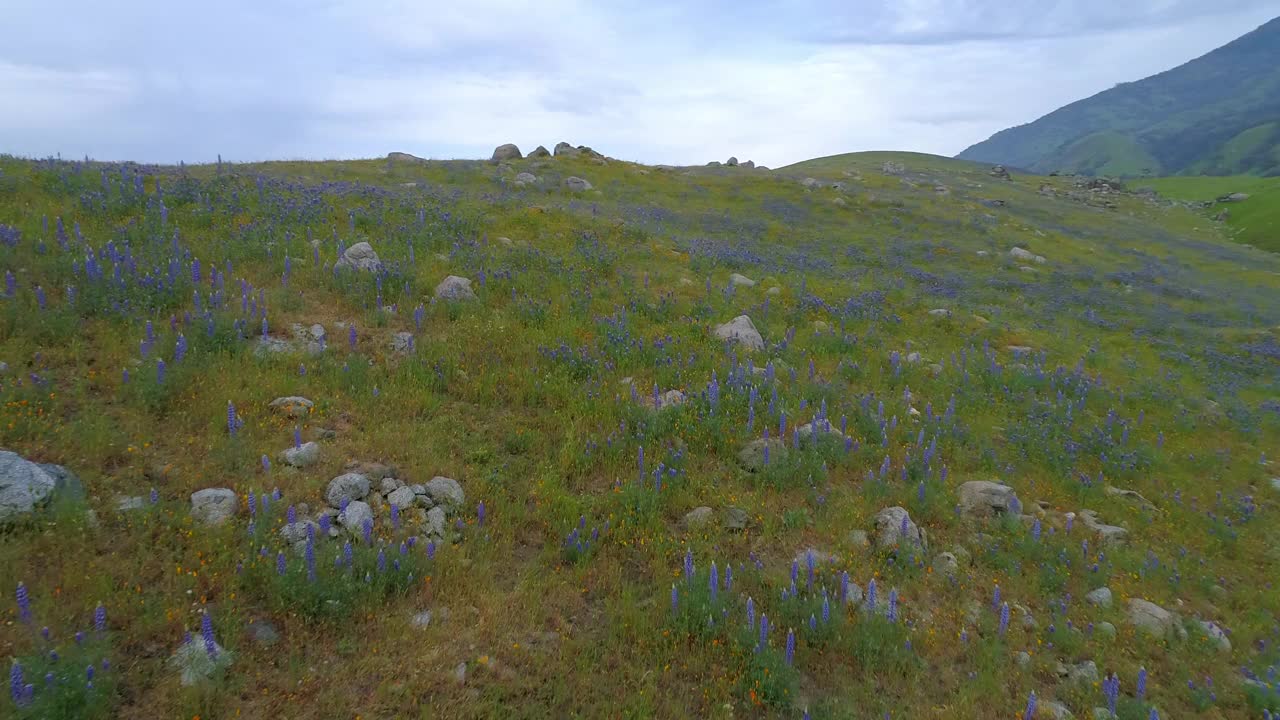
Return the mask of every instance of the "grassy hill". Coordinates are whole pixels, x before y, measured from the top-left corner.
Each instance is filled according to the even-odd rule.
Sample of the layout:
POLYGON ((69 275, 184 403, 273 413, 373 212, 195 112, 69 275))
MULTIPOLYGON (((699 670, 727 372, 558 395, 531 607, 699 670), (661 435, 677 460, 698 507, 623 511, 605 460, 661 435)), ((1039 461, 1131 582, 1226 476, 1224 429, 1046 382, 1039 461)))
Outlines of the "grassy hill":
MULTIPOLYGON (((1080 200, 1070 178, 996 180, 984 165, 910 154, 858 154, 819 159, 777 171, 650 167, 588 158, 514 161, 349 162, 163 167, 0 158, 0 396, 0 448, 75 473, 31 512, 1 503, 0 574, 8 584, 0 652, 14 659, 0 717, 497 717, 744 718, 1021 717, 1033 693, 1043 718, 1055 702, 1084 718, 1113 701, 1121 718, 1252 717, 1280 710, 1275 677, 1280 599, 1271 582, 1280 563, 1280 257, 1231 242, 1204 216, 1119 193, 1102 206, 1080 200), (761 334, 760 348, 718 338, 715 328, 745 314, 761 334), (1176 613, 1150 632, 1131 619, 1139 599, 1176 613), (373 271, 334 267, 366 241, 381 261, 373 271), (474 297, 436 297, 447 276, 468 278, 474 297), (586 178, 594 190, 570 191, 568 177, 586 178), (1109 701, 1102 680, 1114 672, 1119 686, 1109 701)), ((2 478, 59 476, 1 455, 2 478)))
POLYGON ((1143 184, 1153 187, 1164 197, 1191 202, 1209 202, 1234 193, 1244 193, 1250 196, 1242 202, 1214 203, 1203 214, 1214 216, 1225 210, 1227 214, 1225 221, 1230 237, 1240 242, 1274 252, 1280 252, 1280 178, 1237 177, 1179 177, 1142 180, 1143 184))
POLYGON ((1120 176, 1196 174, 1227 175, 1246 174, 1271 176, 1280 174, 1280 17, 1226 45, 1176 68, 1139 81, 1122 84, 1059 109, 1031 123, 1004 130, 962 152, 960 158, 1022 167, 1045 174, 1051 171, 1120 176))

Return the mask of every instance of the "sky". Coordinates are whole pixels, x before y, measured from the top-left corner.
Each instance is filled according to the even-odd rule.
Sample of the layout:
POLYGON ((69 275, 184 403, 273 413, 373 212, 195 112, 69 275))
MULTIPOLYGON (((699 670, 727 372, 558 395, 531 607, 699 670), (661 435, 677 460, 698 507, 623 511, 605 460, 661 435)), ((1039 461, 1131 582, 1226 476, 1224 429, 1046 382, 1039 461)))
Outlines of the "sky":
POLYGON ((1005 127, 1025 123, 1076 99, 1174 67, 1235 39, 1276 16, 1276 0, 896 0, 890 3, 861 0, 489 0, 224 0, 213 4, 165 0, 3 0, 6 38, 0 45, 0 153, 165 163, 188 162, 379 157, 396 150, 433 158, 483 158, 501 143, 515 142, 524 152, 561 141, 590 146, 609 156, 648 163, 695 164, 734 157, 776 167, 814 157, 864 150, 906 150, 951 155, 1005 127))

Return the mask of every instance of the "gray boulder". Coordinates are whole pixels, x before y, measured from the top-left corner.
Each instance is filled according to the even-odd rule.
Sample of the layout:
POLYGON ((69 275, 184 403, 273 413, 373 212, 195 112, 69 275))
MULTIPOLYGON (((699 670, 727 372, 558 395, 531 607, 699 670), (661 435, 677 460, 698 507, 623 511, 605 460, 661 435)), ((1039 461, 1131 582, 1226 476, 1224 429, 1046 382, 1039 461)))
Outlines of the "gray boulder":
POLYGON ((312 528, 311 532, 317 533, 318 538, 319 525, 306 519, 282 526, 279 534, 284 542, 290 545, 294 545, 300 543, 305 543, 308 536, 308 527, 312 528))
POLYGON ((1108 485, 1104 489, 1104 493, 1109 497, 1115 498, 1136 505, 1146 511, 1153 512, 1156 508, 1154 504, 1139 493, 1133 490, 1120 488, 1108 485))
POLYGON ((558 143, 554 146, 554 156, 559 157, 575 157, 579 155, 579 151, 568 143, 563 141, 558 143))
POLYGON ((740 163, 739 162, 739 166, 746 169, 755 169, 756 167, 755 162, 751 160, 747 160, 740 163))
POLYGON ((535 184, 537 182, 538 178, 531 173, 525 172, 521 172, 515 176, 514 184, 518 187, 522 187, 535 184))
POLYGON ((748 527, 750 520, 749 516, 745 510, 737 507, 727 507, 723 513, 722 527, 727 530, 734 531, 743 531, 748 527))
POLYGON ((269 403, 269 408, 276 413, 286 417, 296 419, 305 417, 312 411, 314 404, 311 400, 300 396, 289 396, 277 398, 269 403))
POLYGON ((891 549, 907 545, 915 545, 927 550, 927 538, 925 533, 910 519, 908 511, 901 507, 895 506, 881 510, 875 517, 874 521, 876 546, 881 549, 891 549))
POLYGON ((536 158, 543 158, 550 157, 551 153, 543 146, 539 145, 527 155, 527 158, 533 159, 536 158))
POLYGON ((495 149, 491 157, 491 162, 496 162, 520 159, 524 156, 515 144, 508 143, 499 146, 495 149))
POLYGON ((410 352, 414 345, 414 337, 412 333, 403 331, 393 334, 391 341, 391 348, 393 352, 404 354, 410 352))
POLYGON ((349 269, 365 271, 377 271, 382 265, 376 253, 368 242, 359 242, 346 249, 344 253, 335 264, 336 269, 349 269))
POLYGON ((32 512, 38 507, 49 501, 55 492, 56 480, 39 465, 26 460, 15 453, 8 451, 0 451, 0 523, 4 523, 32 512))
POLYGON ((38 466, 54 479, 54 496, 63 499, 82 500, 85 495, 84 487, 79 478, 64 466, 48 463, 37 463, 38 466))
POLYGON ((1153 638, 1164 639, 1175 633, 1176 629, 1180 627, 1178 615, 1154 603, 1141 599, 1133 598, 1129 600, 1126 620, 1139 631, 1153 638))
POLYGON ((355 500, 348 503, 345 511, 339 513, 337 520, 347 531, 354 535, 361 535, 366 521, 372 522, 373 518, 373 513, 369 504, 360 500, 355 500))
POLYGON ((306 442, 299 446, 289 448, 280 453, 279 460, 292 467, 303 468, 314 464, 320 460, 320 446, 314 442, 306 442))
POLYGON ((457 481, 443 476, 435 476, 425 486, 426 493, 437 507, 441 505, 449 506, 455 509, 461 508, 465 503, 465 496, 463 490, 457 481))
POLYGON ((447 529, 447 519, 444 509, 437 505, 426 512, 426 522, 424 530, 427 535, 434 538, 439 539, 444 537, 447 529))
POLYGON ((968 481, 958 487, 959 505, 962 514, 975 518, 987 518, 1001 516, 1008 513, 1020 514, 1022 506, 1013 489, 1009 486, 989 481, 968 481))
POLYGON ((763 339, 748 315, 739 315, 729 322, 716 327, 714 331, 715 337, 732 342, 736 342, 750 349, 759 350, 764 350, 764 343, 763 339))
POLYGON ((758 438, 747 444, 738 454, 737 458, 740 464, 747 470, 751 472, 758 472, 764 469, 770 463, 775 463, 786 456, 787 450, 785 443, 777 438, 771 438, 767 441, 762 438, 758 438), (768 450, 768 458, 766 463, 765 450, 766 446, 768 450))
POLYGON ((191 494, 191 515, 197 522, 207 525, 221 525, 235 515, 238 503, 237 496, 230 488, 206 488, 191 494))
POLYGON ((1038 264, 1044 264, 1047 260, 1042 256, 1037 255, 1020 247, 1015 246, 1010 251, 1010 255, 1015 259, 1034 262, 1038 264))
POLYGON ((358 473, 346 473, 332 479, 327 487, 326 500, 331 507, 340 508, 344 500, 349 501, 361 500, 368 495, 370 488, 368 477, 358 473))
POLYGON ((146 499, 141 496, 118 496, 116 500, 115 508, 117 512, 128 512, 145 509, 146 504, 146 499))
POLYGON ((1110 608, 1112 604, 1113 598, 1111 590, 1107 587, 1102 587, 1089 592, 1085 597, 1086 601, 1095 606, 1103 608, 1110 608))
POLYGON ((169 660, 169 665, 179 672, 181 684, 185 686, 192 686, 211 678, 233 662, 233 654, 214 641, 212 654, 198 633, 194 633, 189 641, 183 643, 169 660))
POLYGON ((745 276, 738 273, 732 273, 729 278, 730 285, 736 287, 752 287, 756 285, 756 282, 745 276))
POLYGON ((1103 544, 1121 544, 1127 541, 1128 532, 1125 528, 1104 523, 1099 518, 1098 513, 1092 510, 1085 509, 1080 511, 1077 515, 1085 526, 1099 538, 1103 544))
POLYGON ((959 569, 959 562, 956 556, 950 552, 942 552, 935 557, 933 562, 935 569, 948 575, 955 575, 959 569))
POLYGON ((416 500, 416 495, 411 487, 402 486, 389 493, 386 497, 388 503, 396 506, 401 509, 406 509, 412 506, 416 500))
POLYGON ((565 181, 566 187, 572 191, 577 192, 581 192, 591 190, 593 186, 586 180, 575 176, 570 176, 565 181))
POLYGON ((1074 720, 1074 716, 1066 706, 1059 702, 1050 700, 1046 700, 1039 703, 1039 713, 1051 720, 1074 720))
POLYGON ((436 298, 447 300, 475 300, 476 296, 471 286, 471 281, 467 278, 451 275, 445 278, 435 287, 434 294, 436 298))
POLYGON ((714 514, 714 510, 707 506, 700 506, 688 512, 683 519, 683 525, 689 529, 700 527, 705 525, 710 521, 714 514))
POLYGON ((408 162, 419 163, 426 162, 425 159, 411 154, 397 151, 393 151, 388 154, 387 159, 394 162, 408 162))
POLYGON ((1229 652, 1232 647, 1231 643, 1225 631, 1214 622, 1203 620, 1196 620, 1196 622, 1207 639, 1217 647, 1221 652, 1229 652))
POLYGON ((731 156, 725 163, 726 166, 732 167, 736 167, 739 163, 736 157, 731 156))

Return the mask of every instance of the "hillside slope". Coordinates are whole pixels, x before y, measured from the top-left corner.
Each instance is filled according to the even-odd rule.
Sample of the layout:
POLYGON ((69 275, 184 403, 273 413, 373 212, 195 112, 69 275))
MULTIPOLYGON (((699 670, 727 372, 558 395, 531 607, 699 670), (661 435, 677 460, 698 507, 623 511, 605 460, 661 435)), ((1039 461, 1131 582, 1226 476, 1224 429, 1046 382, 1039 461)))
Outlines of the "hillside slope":
POLYGON ((1187 210, 1110 189, 1096 201, 1070 178, 993 179, 989 166, 913 154, 872 153, 827 157, 778 172, 732 168, 659 168, 588 157, 493 162, 388 160, 169 167, 0 158, 0 480, 6 483, 0 508, 0 652, 11 675, 0 718, 706 718, 725 719, 1001 718, 1063 716, 1050 702, 1083 719, 1114 703, 1119 718, 1255 718, 1280 709, 1278 662, 1280 526, 1280 257, 1226 241, 1219 226, 1187 210))
POLYGON ((1059 109, 1031 123, 1003 130, 958 154, 959 158, 1016 166, 1044 173, 1054 171, 1102 175, 1246 174, 1280 175, 1280 50, 1280 17, 1228 44, 1176 68, 1135 82, 1125 83, 1059 109))

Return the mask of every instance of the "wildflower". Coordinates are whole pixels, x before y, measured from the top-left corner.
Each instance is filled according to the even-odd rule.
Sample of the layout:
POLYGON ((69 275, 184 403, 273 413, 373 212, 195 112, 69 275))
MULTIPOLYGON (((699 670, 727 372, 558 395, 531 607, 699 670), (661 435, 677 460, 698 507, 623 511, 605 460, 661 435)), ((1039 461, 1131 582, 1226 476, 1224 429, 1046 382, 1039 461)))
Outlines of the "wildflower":
POLYGON ((229 434, 233 437, 236 435, 237 428, 238 422, 237 424, 235 405, 230 401, 228 401, 227 408, 227 426, 229 434))
POLYGON ((104 632, 106 629, 106 613, 105 608, 100 602, 95 609, 93 617, 94 627, 97 632, 104 632))
POLYGON ((362 531, 365 544, 372 544, 372 538, 373 524, 372 519, 366 517, 362 525, 362 531))
POLYGON ((399 529, 400 519, 400 512, 398 504, 392 502, 390 509, 390 517, 393 528, 399 529))
POLYGON ((349 541, 344 543, 343 552, 343 562, 349 567, 353 566, 354 556, 353 558, 354 552, 351 544, 349 541))
POLYGON ((305 551, 305 563, 307 570, 308 580, 312 582, 316 580, 315 558, 314 547, 314 535, 309 535, 306 542, 305 551))
POLYGON ((1148 672, 1145 667, 1140 667, 1137 679, 1135 694, 1138 700, 1143 700, 1145 696, 1148 672))
POLYGON ((755 607, 753 598, 749 596, 746 605, 746 611, 749 629, 754 629, 755 625, 755 607))
POLYGON ((153 487, 150 493, 150 501, 153 505, 158 503, 159 497, 158 491, 153 487))
POLYGON ((300 428, 299 426, 295 426, 293 436, 294 445, 295 449, 299 449, 302 445, 302 440, 300 428))
POLYGON ((841 576, 840 598, 841 604, 847 604, 849 600, 849 588, 850 582, 848 572, 844 571, 841 576))
POLYGON ((163 359, 157 359, 156 374, 157 384, 163 384, 165 379, 165 374, 166 366, 163 359))
POLYGON ((763 648, 767 646, 767 640, 769 625, 767 615, 762 613, 761 615, 759 637, 759 648, 763 648))
POLYGON ((888 606, 886 613, 886 618, 891 622, 896 622, 897 618, 897 610, 898 596, 896 588, 892 588, 889 595, 888 606))
POLYGON ((1041 531, 1042 533, 1041 521, 1037 518, 1033 524, 1032 531, 1032 535, 1033 539, 1038 543, 1041 538, 1041 531))
POLYGON ((19 582, 17 586, 16 595, 16 601, 18 606, 20 619, 25 623, 30 623, 31 617, 30 601, 27 589, 24 583, 19 582))
POLYGON ((830 605, 828 597, 824 595, 821 612, 822 614, 822 620, 823 624, 827 624, 830 620, 830 605))
POLYGON ((806 552, 807 578, 807 586, 810 590, 813 588, 815 572, 815 560, 812 548, 806 552))
POLYGON ((201 632, 206 651, 208 655, 211 659, 216 659, 217 655, 217 646, 215 641, 211 618, 207 610, 202 614, 201 627, 201 632))
POLYGON ((875 579, 873 577, 868 584, 865 603, 868 610, 869 611, 874 613, 876 608, 877 594, 875 579))
POLYGON ((789 629, 786 641, 785 656, 785 661, 788 666, 794 665, 795 641, 794 630, 789 629))
POLYGON ((278 552, 276 560, 276 568, 277 572, 280 576, 284 576, 287 571, 286 558, 284 552, 278 552))
POLYGON ((377 557, 377 569, 379 573, 385 572, 387 560, 384 549, 380 548, 377 557))
POLYGON ((678 590, 675 584, 672 584, 671 591, 671 608, 674 613, 678 607, 678 590))
POLYGON ((694 573, 694 563, 691 550, 687 550, 684 562, 684 573, 687 580, 691 580, 694 573))
POLYGON ((1035 718, 1037 705, 1037 698, 1035 692, 1031 690, 1025 711, 1023 716, 1024 720, 1032 720, 1035 718))
POLYGON ((478 504, 477 511, 477 521, 480 526, 484 525, 486 513, 485 509, 485 505, 483 501, 478 504))
POLYGON ((434 559, 436 552, 436 546, 434 540, 429 540, 426 549, 427 558, 430 560, 434 559))
POLYGON ((717 598, 718 588, 719 584, 718 579, 718 571, 714 560, 711 564, 708 581, 711 601, 715 602, 717 598))
POLYGON ((1008 628, 1010 608, 1007 602, 1002 604, 1000 615, 999 628, 999 634, 1003 637, 1006 633, 1008 628))
POLYGON ((355 349, 357 342, 357 332, 355 324, 351 323, 349 326, 348 335, 348 339, 349 347, 353 350, 355 349))

